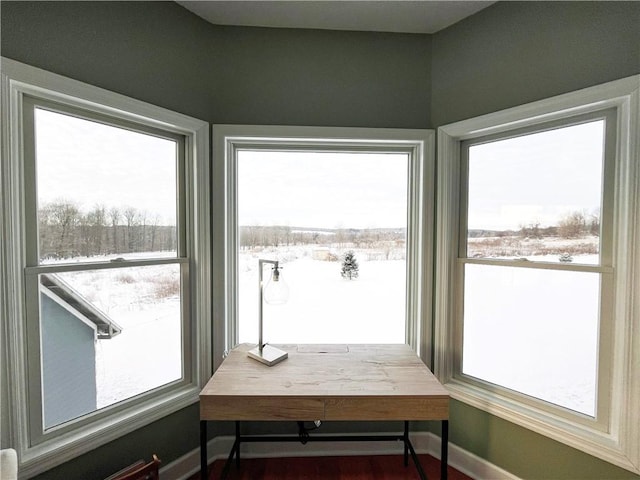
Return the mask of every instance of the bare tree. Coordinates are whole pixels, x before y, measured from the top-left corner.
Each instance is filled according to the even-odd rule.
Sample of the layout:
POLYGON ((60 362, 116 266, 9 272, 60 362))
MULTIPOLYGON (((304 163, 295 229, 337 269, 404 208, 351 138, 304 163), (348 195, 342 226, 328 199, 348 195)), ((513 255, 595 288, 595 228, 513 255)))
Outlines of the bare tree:
POLYGON ((50 224, 52 227, 55 238, 55 254, 62 258, 66 258, 73 254, 75 235, 74 229, 78 225, 80 217, 80 213, 76 204, 68 200, 56 200, 48 205, 49 214, 48 216, 50 224))
POLYGON ((590 234, 595 236, 599 236, 600 234, 600 218, 599 211, 596 211, 590 215, 588 223, 588 229, 590 234))
POLYGON ((105 249, 104 248, 105 235, 107 218, 106 206, 98 204, 86 215, 86 223, 88 224, 90 231, 89 235, 90 251, 94 254, 103 254, 105 249))
POLYGON ((150 227, 151 232, 150 233, 150 249, 151 251, 155 251, 156 245, 156 238, 159 222, 160 224, 160 219, 158 215, 155 215, 152 220, 150 227))
POLYGON ((558 227, 558 234, 564 238, 577 238, 583 236, 587 231, 587 226, 584 213, 576 211, 567 215, 560 220, 558 227))
POLYGON ((526 225, 521 225, 520 232, 520 236, 524 238, 541 238, 542 234, 540 226, 540 222, 536 220, 526 225))
POLYGON ((127 252, 131 252, 135 251, 135 228, 138 224, 138 213, 136 209, 132 207, 126 207, 123 212, 126 224, 126 238, 127 252))
POLYGON ((109 211, 109 216, 111 223, 112 231, 113 249, 113 253, 119 253, 118 244, 117 232, 121 214, 120 215, 120 210, 116 207, 112 207, 109 211))

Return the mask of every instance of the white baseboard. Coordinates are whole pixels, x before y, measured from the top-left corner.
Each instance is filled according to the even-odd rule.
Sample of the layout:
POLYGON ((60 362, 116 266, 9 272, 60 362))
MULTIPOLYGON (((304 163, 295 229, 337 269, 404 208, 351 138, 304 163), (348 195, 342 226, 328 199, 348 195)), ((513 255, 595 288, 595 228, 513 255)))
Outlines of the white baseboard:
MULTIPOLYGON (((336 456, 379 455, 402 454, 402 444, 397 441, 366 442, 310 442, 305 445, 293 442, 279 443, 245 443, 241 445, 241 457, 250 458, 336 456)), ((448 465, 477 480, 520 480, 518 477, 449 442, 448 465)), ((162 480, 188 480, 200 470, 200 449, 195 449, 162 468, 160 472, 162 480)), ((428 454, 440 459, 440 437, 428 432, 415 432, 410 435, 416 454, 428 454)), ((234 441, 234 436, 219 436, 208 442, 208 457, 209 463, 219 459, 227 459, 234 441)))
MULTIPOLYGON (((458 446, 449 442, 448 451, 448 465, 470 477, 477 480, 520 480, 518 477, 478 456, 465 450, 458 446)), ((440 459, 441 438, 431 433, 423 433, 428 438, 426 450, 418 453, 426 453, 440 459)))

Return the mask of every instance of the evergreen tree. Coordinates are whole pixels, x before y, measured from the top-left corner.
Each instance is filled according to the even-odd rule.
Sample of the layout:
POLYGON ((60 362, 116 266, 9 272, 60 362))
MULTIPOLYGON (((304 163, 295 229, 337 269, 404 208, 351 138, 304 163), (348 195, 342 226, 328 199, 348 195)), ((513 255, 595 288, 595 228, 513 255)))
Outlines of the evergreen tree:
POLYGON ((341 273, 342 277, 347 279, 352 280, 358 277, 358 264, 353 251, 348 251, 345 255, 342 264, 342 268, 341 273))

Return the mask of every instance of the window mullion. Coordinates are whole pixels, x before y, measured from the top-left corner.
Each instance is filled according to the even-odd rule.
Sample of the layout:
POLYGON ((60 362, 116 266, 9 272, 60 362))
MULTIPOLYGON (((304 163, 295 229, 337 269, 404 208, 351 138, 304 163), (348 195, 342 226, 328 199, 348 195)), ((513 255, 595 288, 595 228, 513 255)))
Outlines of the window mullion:
POLYGON ((550 270, 563 271, 589 272, 600 273, 613 273, 614 267, 580 264, 570 264, 530 261, 517 259, 511 260, 504 259, 472 258, 457 258, 458 263, 468 264, 489 265, 507 267, 513 267, 550 270))
POLYGON ((189 258, 157 258, 155 259, 146 259, 124 260, 91 263, 83 262, 73 263, 47 264, 31 267, 24 267, 25 274, 30 275, 39 274, 93 270, 99 270, 135 267, 159 265, 182 264, 189 264, 189 258))
POLYGON ((30 96, 24 95, 21 103, 22 115, 22 126, 23 142, 22 149, 23 169, 24 209, 24 232, 26 264, 30 266, 38 265, 39 261, 37 187, 35 180, 37 178, 36 149, 35 112, 36 100, 30 96))

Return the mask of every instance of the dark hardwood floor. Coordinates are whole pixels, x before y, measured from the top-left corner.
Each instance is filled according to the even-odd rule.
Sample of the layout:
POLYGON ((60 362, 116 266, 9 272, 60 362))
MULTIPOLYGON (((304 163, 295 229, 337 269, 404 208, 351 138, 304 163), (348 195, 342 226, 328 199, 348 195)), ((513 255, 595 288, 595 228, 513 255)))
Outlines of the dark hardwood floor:
MULTIPOLYGON (((408 467, 404 467, 402 455, 383 455, 379 456, 310 457, 242 459, 239 471, 233 464, 227 478, 231 480, 409 480, 419 479, 416 469, 410 458, 408 467)), ((440 461, 429 455, 419 455, 422 466, 429 480, 440 480, 440 461)), ((224 460, 218 460, 211 465, 209 480, 219 480, 224 464, 224 460)), ((471 478, 450 467, 448 467, 448 480, 472 480, 471 478)), ((197 474, 192 480, 200 479, 197 474)))

